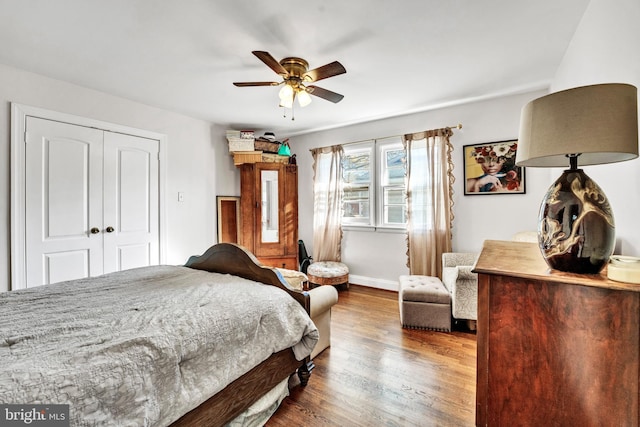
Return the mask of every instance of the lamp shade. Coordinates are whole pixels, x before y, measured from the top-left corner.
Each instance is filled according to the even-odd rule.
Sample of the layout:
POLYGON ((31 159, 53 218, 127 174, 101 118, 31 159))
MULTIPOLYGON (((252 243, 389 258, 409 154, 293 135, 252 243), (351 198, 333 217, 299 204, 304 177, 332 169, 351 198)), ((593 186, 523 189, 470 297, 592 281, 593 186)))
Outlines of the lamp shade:
POLYGON ((563 167, 568 165, 567 154, 580 154, 578 161, 580 165, 611 163, 638 158, 638 124, 637 87, 627 84, 610 83, 579 87, 553 93, 530 102, 522 110, 516 162, 517 166, 538 167, 563 167))
POLYGON ((599 273, 607 263, 615 244, 615 225, 612 208, 602 189, 577 166, 618 162, 638 157, 638 123, 637 90, 634 86, 623 84, 600 84, 561 91, 536 99, 525 106, 522 111, 516 162, 517 166, 559 167, 570 165, 549 188, 542 201, 538 218, 538 244, 544 259, 551 268, 574 273, 599 273))

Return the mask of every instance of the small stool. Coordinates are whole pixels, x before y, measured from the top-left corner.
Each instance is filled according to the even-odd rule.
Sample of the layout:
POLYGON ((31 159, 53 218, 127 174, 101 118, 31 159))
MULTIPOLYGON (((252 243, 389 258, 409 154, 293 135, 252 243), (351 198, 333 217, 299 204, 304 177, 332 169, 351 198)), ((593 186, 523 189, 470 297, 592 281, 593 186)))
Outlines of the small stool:
POLYGON ((344 263, 332 261, 320 261, 311 263, 308 268, 306 273, 310 284, 317 285, 345 285, 348 290, 349 284, 349 269, 344 263))
POLYGON ((447 289, 437 277, 414 275, 400 275, 399 280, 399 308, 402 327, 427 329, 451 332, 451 297, 447 289))

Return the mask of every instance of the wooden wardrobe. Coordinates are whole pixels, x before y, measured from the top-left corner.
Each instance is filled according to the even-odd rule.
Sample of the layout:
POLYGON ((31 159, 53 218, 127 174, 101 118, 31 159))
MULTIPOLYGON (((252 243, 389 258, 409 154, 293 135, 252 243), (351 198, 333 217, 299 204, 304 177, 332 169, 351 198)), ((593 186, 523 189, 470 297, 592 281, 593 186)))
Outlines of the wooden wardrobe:
POLYGON ((239 166, 241 173, 241 221, 240 244, 253 253, 263 265, 298 270, 298 186, 297 165, 291 165, 280 163, 246 163, 239 166))

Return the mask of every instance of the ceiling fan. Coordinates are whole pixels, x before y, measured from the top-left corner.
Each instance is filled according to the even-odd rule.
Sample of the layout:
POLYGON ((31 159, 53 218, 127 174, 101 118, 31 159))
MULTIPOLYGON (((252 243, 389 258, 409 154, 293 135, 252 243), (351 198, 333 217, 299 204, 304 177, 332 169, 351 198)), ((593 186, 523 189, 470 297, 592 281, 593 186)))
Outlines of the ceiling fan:
POLYGON ((320 67, 310 70, 307 60, 296 57, 287 57, 278 62, 272 55, 264 51, 253 51, 252 53, 270 68, 284 79, 280 82, 234 82, 233 84, 238 87, 263 86, 275 86, 284 85, 279 93, 281 107, 292 108, 293 101, 297 98, 300 105, 304 107, 311 102, 310 94, 335 103, 340 101, 345 97, 335 92, 312 85, 307 86, 306 83, 310 83, 345 73, 346 69, 339 62, 335 61, 320 67))

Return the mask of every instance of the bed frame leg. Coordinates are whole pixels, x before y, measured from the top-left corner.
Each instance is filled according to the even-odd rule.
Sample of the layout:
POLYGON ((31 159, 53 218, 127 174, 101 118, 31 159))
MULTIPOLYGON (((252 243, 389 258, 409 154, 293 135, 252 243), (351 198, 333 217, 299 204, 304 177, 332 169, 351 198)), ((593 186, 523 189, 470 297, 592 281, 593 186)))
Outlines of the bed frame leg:
POLYGON ((315 366, 312 360, 308 356, 303 362, 303 363, 298 370, 298 375, 300 382, 302 386, 306 386, 309 380, 311 373, 315 366))

